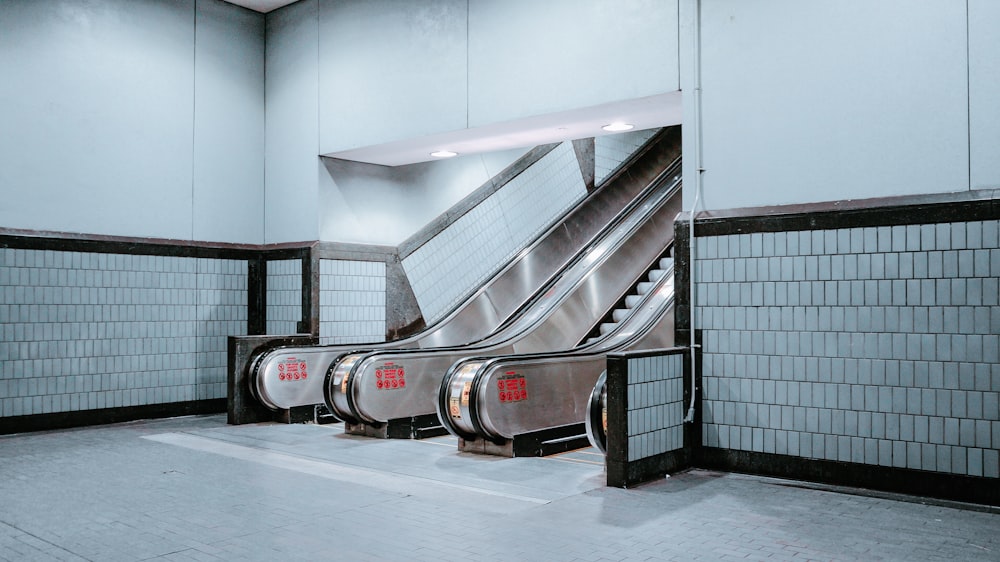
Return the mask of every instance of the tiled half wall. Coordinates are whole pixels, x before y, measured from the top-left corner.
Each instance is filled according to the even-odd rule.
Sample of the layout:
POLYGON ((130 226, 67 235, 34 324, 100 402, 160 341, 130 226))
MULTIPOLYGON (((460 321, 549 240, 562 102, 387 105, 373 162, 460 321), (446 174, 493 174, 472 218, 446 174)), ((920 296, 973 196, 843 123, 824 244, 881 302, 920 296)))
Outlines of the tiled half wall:
POLYGON ((303 288, 303 259, 281 259, 266 261, 267 276, 266 281, 266 333, 274 335, 296 334, 299 330, 299 325, 303 318, 302 294, 303 288))
POLYGON ((225 398, 226 336, 247 333, 247 261, 243 260, 6 248, 0 252, 0 418, 219 399, 225 398))
POLYGON ((320 344, 368 343, 384 341, 386 332, 386 264, 381 262, 321 259, 320 264, 320 344))
MULTIPOLYGON (((938 205, 873 207, 862 213, 820 214, 807 221, 792 216, 732 219, 736 234, 697 235, 695 247, 696 329, 700 330, 704 356, 702 388, 702 445, 708 448, 992 479, 1000 477, 1000 223, 990 199, 957 205, 944 202, 938 205)), ((727 231, 726 219, 715 219, 701 231, 710 234, 727 231)))
POLYGON ((682 468, 689 462, 688 452, 685 448, 687 431, 683 420, 687 406, 685 384, 690 372, 690 348, 675 348, 666 350, 651 350, 608 355, 607 363, 607 477, 609 486, 627 487, 658 475, 682 468))

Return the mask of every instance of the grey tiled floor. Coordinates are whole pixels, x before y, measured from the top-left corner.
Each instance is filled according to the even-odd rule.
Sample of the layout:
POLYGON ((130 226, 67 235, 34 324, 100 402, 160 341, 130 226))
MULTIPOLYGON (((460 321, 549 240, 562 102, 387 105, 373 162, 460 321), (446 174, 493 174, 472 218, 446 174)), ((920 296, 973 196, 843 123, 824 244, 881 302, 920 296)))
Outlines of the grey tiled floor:
POLYGON ((600 457, 589 449, 547 458, 505 459, 458 453, 450 436, 422 441, 385 441, 344 435, 339 426, 261 424, 227 427, 223 415, 140 422, 76 430, 0 437, 0 560, 763 560, 1000 560, 1000 514, 865 495, 769 479, 694 470, 629 490, 606 488, 600 457))

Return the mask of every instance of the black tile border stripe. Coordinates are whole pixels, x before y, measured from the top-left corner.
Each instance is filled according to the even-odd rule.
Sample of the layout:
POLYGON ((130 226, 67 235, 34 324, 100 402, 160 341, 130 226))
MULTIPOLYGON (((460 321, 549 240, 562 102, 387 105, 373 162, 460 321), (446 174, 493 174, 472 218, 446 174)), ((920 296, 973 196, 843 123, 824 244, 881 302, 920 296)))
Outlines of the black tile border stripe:
MULTIPOLYGON (((695 224, 695 237, 753 233, 928 224, 1000 219, 1000 188, 950 193, 822 202, 817 203, 698 212, 695 224)), ((690 214, 687 210, 678 215, 675 224, 687 232, 690 214)))
POLYGON ((189 241, 148 238, 136 238, 41 231, 16 230, 0 228, 0 248, 117 254, 226 259, 242 260, 254 258, 263 250, 267 250, 269 246, 234 244, 193 242, 189 241))
POLYGON ((0 417, 0 435, 17 433, 64 429, 85 426, 101 425, 139 420, 203 414, 226 413, 226 398, 221 398, 125 407, 26 415, 22 416, 0 417))

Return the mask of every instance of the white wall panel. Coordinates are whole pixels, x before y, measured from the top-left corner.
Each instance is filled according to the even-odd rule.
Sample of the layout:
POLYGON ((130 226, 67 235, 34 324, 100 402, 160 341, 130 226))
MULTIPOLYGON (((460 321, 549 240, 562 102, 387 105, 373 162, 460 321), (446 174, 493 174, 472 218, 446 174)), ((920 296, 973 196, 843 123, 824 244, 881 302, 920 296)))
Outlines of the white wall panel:
POLYGON ((466 0, 439 0, 416 2, 401 2, 393 0, 334 0, 321 2, 319 13, 320 116, 321 154, 466 127, 466 25, 467 17, 466 0))
POLYGON ((266 72, 265 95, 267 105, 265 139, 265 243, 318 240, 319 222, 317 210, 319 176, 322 165, 318 156, 318 125, 317 0, 303 0, 280 10, 269 13, 266 19, 266 72))
POLYGON ((1000 188, 1000 101, 1000 18, 1000 3, 993 0, 969 0, 969 37, 970 105, 971 183, 973 188, 1000 188))
POLYGON ((263 243, 264 159, 264 19, 261 15, 218 0, 198 0, 195 46, 195 89, 193 191, 194 239, 242 243, 263 243))
MULTIPOLYGON (((916 4, 902 0, 876 2, 831 0, 808 2, 785 0, 746 2, 720 0, 704 3, 702 20, 705 177, 704 204, 711 209, 963 190, 969 188, 968 152, 965 2, 930 0, 916 4)), ((684 40, 682 60, 690 58, 691 41, 684 40)), ((686 89, 685 107, 692 103, 691 87, 686 89)), ((686 191, 687 207, 694 193, 686 191)), ((689 6, 685 10, 686 19, 693 13, 689 6)), ((690 142, 685 152, 694 153, 690 142)))
POLYGON ((677 0, 552 0, 544 2, 529 0, 469 0, 469 126, 477 126, 530 116, 679 90, 677 27, 677 0))
POLYGON ((0 227, 187 239, 191 237, 194 20, 194 0, 163 2, 148 0, 99 0, 75 2, 13 0, 0 2, 0 143, 0 187, 5 202, 0 207, 0 227))

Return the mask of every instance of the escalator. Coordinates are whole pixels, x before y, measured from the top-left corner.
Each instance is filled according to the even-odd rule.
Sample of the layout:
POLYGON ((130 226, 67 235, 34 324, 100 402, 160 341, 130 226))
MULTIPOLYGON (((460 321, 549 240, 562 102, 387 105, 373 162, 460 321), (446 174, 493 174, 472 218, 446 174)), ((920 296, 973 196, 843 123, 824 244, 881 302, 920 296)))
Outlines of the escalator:
POLYGON ((515 257, 480 289, 437 323, 417 335, 391 342, 303 347, 277 347, 259 354, 249 361, 248 376, 251 395, 269 409, 278 410, 324 403, 324 376, 337 360, 356 350, 389 349, 424 349, 459 345, 480 340, 515 321, 540 295, 605 229, 607 224, 634 202, 680 153, 680 128, 672 127, 661 131, 649 141, 613 175, 515 257), (302 375, 294 378, 283 376, 291 365, 302 375))
MULTIPOLYGON (((638 279, 657 267, 673 240, 673 219, 681 209, 679 159, 664 171, 638 204, 620 216, 604 238, 590 248, 522 315, 488 338, 474 345, 430 350, 384 350, 346 355, 328 372, 324 389, 327 406, 335 416, 352 424, 375 426, 396 420, 430 415, 436 417, 439 390, 443 378, 453 364, 465 358, 544 352, 572 348, 599 328, 616 304, 626 300, 638 279)), ((669 276, 659 275, 656 279, 661 283, 669 276)))
POLYGON ((439 417, 449 432, 465 440, 485 439, 500 444, 523 435, 559 430, 564 440, 574 435, 582 436, 589 427, 592 391, 605 370, 607 353, 667 347, 673 344, 673 265, 671 259, 664 257, 649 273, 647 279, 638 283, 636 294, 627 297, 623 307, 616 309, 611 316, 613 321, 601 325, 599 335, 589 338, 579 346, 564 352, 468 358, 453 364, 439 388, 437 408, 439 417))

